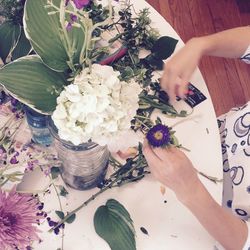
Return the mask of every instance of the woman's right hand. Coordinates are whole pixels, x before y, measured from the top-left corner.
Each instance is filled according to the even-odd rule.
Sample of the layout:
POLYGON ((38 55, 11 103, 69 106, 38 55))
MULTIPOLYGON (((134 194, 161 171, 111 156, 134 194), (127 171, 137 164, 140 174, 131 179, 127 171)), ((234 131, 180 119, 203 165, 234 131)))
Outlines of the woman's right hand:
POLYGON ((162 89, 167 92, 171 100, 175 100, 176 96, 184 98, 187 93, 188 89, 188 83, 201 58, 203 54, 204 40, 203 38, 193 38, 187 42, 185 46, 179 51, 168 61, 166 63, 164 67, 164 72, 160 82, 162 89))

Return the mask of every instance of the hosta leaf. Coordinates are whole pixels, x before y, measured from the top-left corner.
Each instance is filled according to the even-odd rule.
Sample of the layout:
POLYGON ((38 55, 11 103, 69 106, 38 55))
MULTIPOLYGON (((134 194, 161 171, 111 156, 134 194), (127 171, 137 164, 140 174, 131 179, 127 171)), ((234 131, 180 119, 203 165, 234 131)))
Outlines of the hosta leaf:
POLYGON ((28 55, 31 50, 31 45, 29 41, 26 37, 24 33, 23 27, 22 29, 21 27, 21 32, 20 37, 16 46, 12 53, 12 60, 14 60, 23 56, 24 56, 28 55))
MULTIPOLYGON (((68 54, 72 50, 72 59, 73 63, 79 63, 79 55, 85 38, 84 33, 80 28, 73 27, 70 31, 66 32, 71 49, 67 48, 65 36, 63 32, 63 28, 59 20, 59 12, 49 15, 47 14, 56 10, 52 8, 44 8, 48 4, 46 0, 27 0, 26 2, 24 14, 24 29, 27 37, 30 41, 33 48, 36 52, 42 59, 44 63, 53 69, 57 71, 63 71, 68 70, 69 66, 67 62, 70 60, 68 54)), ((53 4, 59 7, 61 0, 53 0, 53 4)), ((66 25, 66 21, 65 23, 62 25, 66 25)))
POLYGON ((20 25, 17 25, 11 22, 6 22, 0 25, 0 56, 3 61, 4 62, 12 50, 13 50, 17 43, 21 32, 21 28, 20 25))
POLYGON ((98 235, 104 239, 109 245, 112 250, 136 250, 135 237, 135 232, 132 220, 128 212, 124 206, 114 199, 111 199, 107 201, 106 205, 100 206, 97 210, 94 217, 94 223, 95 229, 98 235))
POLYGON ((17 60, 6 65, 0 69, 0 83, 15 97, 22 102, 38 111, 42 113, 50 113, 55 110, 56 104, 56 99, 59 95, 63 88, 63 86, 67 84, 66 78, 62 73, 56 72, 45 66, 37 55, 28 56, 17 59, 17 60))

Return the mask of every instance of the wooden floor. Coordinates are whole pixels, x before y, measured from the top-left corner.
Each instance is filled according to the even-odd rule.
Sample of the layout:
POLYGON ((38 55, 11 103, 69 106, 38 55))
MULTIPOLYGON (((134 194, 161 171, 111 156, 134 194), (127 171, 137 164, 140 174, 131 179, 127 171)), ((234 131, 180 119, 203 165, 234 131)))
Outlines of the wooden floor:
MULTIPOLYGON (((184 42, 195 36, 200 36, 239 26, 250 25, 250 0, 148 0, 149 3, 168 21, 181 37, 184 42)), ((200 69, 206 82, 214 104, 215 110, 217 115, 227 112, 233 106, 241 105, 250 100, 250 66, 238 60, 205 57, 201 60, 200 69)))

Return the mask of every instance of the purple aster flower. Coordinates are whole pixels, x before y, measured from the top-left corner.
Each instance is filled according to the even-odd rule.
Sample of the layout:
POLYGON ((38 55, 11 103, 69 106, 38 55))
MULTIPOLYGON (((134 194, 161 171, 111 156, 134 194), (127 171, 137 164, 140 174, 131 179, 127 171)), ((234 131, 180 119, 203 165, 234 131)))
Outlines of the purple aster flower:
POLYGON ((32 241, 39 240, 37 233, 39 232, 35 225, 40 218, 40 217, 36 215, 38 208, 37 199, 29 195, 25 194, 19 194, 15 191, 14 187, 9 193, 7 193, 0 189, 0 249, 24 249, 29 246, 32 241))
POLYGON ((90 0, 73 0, 74 3, 77 9, 81 9, 89 4, 90 0))
POLYGON ((151 145, 154 147, 158 147, 165 146, 169 144, 170 144, 170 139, 171 141, 170 135, 169 128, 166 126, 162 124, 157 124, 149 130, 146 136, 147 139, 150 145, 151 145))

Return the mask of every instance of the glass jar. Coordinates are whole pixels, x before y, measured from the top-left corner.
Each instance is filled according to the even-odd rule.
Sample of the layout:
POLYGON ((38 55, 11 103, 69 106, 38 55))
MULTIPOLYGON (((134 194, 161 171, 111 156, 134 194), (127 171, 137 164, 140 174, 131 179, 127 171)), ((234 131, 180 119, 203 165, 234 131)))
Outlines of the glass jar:
POLYGON ((70 142, 60 139, 58 135, 56 127, 53 123, 52 119, 50 119, 49 124, 49 128, 52 135, 54 139, 54 147, 57 152, 58 158, 61 162, 61 174, 62 178, 66 184, 75 189, 81 190, 85 190, 96 187, 100 183, 102 182, 106 174, 106 172, 109 162, 109 152, 107 146, 101 146, 93 142, 89 142, 81 144, 76 146, 70 142))
POLYGON ((32 140, 36 143, 40 144, 44 146, 49 146, 52 142, 52 138, 50 132, 48 128, 47 123, 49 116, 41 114, 35 111, 27 106, 24 106, 23 109, 24 109, 27 121, 28 124, 31 131, 32 136, 32 140))

